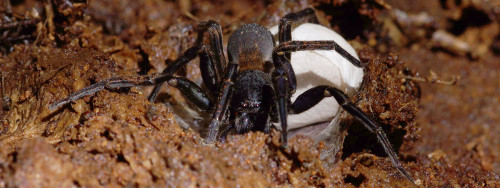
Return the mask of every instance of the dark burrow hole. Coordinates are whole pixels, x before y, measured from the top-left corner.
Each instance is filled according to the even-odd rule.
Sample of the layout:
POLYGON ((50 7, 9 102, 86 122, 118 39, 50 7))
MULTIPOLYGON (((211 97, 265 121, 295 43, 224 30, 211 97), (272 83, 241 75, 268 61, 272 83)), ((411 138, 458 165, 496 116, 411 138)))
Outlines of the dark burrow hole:
POLYGON ((357 187, 358 187, 362 184, 361 183, 367 178, 361 174, 359 176, 347 175, 344 179, 344 183, 352 184, 353 185, 357 187))
POLYGON ((152 67, 149 60, 149 56, 144 50, 140 49, 139 52, 140 55, 142 59, 141 60, 138 64, 139 64, 139 69, 138 74, 141 75, 145 75, 150 71, 152 67))
POLYGON ((126 159, 122 153, 120 153, 116 155, 116 158, 117 162, 123 162, 129 164, 129 163, 126 159))
MULTIPOLYGON (((446 4, 450 1, 448 0, 439 0, 440 2, 441 8, 446 9, 448 9, 453 8, 448 6, 450 4, 446 4)), ((458 6, 462 4, 462 0, 454 0, 453 4, 454 3, 457 7, 458 6)))
POLYGON ((318 10, 323 11, 326 15, 331 16, 330 24, 333 28, 338 27, 342 36, 348 40, 352 40, 359 36, 363 39, 365 38, 363 32, 366 31, 368 26, 372 25, 372 20, 367 16, 361 15, 358 11, 359 5, 354 2, 348 2, 338 6, 334 6, 331 4, 321 4, 315 8, 318 10))
MULTIPOLYGON (((358 153, 368 151, 373 154, 380 157, 388 157, 381 145, 378 141, 376 135, 370 132, 360 123, 354 122, 348 130, 348 134, 345 139, 342 151, 342 160, 348 157, 354 153, 358 153)), ((403 138, 406 133, 405 129, 398 129, 389 134, 385 128, 384 130, 395 152, 398 153, 398 151, 403 142, 403 138)))
POLYGON ((24 3, 24 0, 10 0, 10 2, 11 6, 15 6, 20 5, 24 3))
POLYGON ((459 35, 463 33, 466 29, 468 27, 477 27, 486 25, 492 22, 488 15, 484 12, 476 9, 472 7, 469 7, 462 9, 462 14, 459 20, 450 20, 451 26, 448 31, 455 35, 459 35))
POLYGON ((101 132, 101 136, 105 137, 108 141, 113 141, 113 137, 110 132, 109 130, 105 130, 102 134, 101 132))

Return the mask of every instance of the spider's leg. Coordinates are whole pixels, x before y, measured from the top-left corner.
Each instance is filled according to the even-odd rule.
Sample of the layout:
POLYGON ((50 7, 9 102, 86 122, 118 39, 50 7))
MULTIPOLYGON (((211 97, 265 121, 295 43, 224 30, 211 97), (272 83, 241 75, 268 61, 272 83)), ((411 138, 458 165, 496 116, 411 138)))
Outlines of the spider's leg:
POLYGON ((199 57, 200 55, 200 62, 199 66, 204 85, 208 88, 208 91, 212 92, 213 96, 217 94, 216 91, 218 91, 219 84, 222 79, 220 75, 222 71, 218 71, 217 67, 214 66, 221 64, 216 60, 216 59, 207 46, 203 45, 200 52, 199 57))
POLYGON ((220 136, 219 141, 224 142, 226 141, 227 136, 229 132, 230 131, 235 128, 234 123, 229 124, 223 131, 222 131, 220 136))
POLYGON ((360 61, 350 54, 344 49, 334 41, 287 41, 289 42, 284 42, 279 44, 275 49, 275 52, 279 52, 277 53, 284 52, 282 53, 289 52, 301 51, 312 50, 334 50, 349 61, 350 62, 357 67, 362 67, 362 63, 360 61))
POLYGON ((68 97, 53 103, 49 106, 49 109, 53 110, 63 105, 67 104, 71 102, 105 89, 122 88, 126 87, 143 86, 148 86, 158 84, 166 81, 173 77, 170 75, 153 74, 155 75, 135 76, 117 77, 106 79, 86 87, 85 88, 73 93, 68 97))
POLYGON ((278 110, 278 113, 281 124, 282 130, 282 136, 281 138, 283 147, 287 147, 287 116, 288 108, 290 101, 290 94, 289 87, 290 83, 288 79, 288 74, 284 67, 286 64, 290 64, 284 55, 285 54, 278 55, 277 53, 273 53, 273 60, 275 68, 272 74, 272 78, 278 110))
POLYGON ((102 81, 89 86, 72 94, 66 98, 60 100, 53 103, 49 106, 49 109, 52 110, 69 103, 73 101, 75 101, 88 95, 90 95, 97 92, 102 90, 105 89, 105 81, 102 81))
POLYGON ((290 41, 292 40, 291 36, 292 30, 292 25, 296 23, 297 22, 303 22, 318 23, 318 20, 315 14, 315 10, 311 8, 307 8, 303 10, 298 12, 292 13, 290 13, 286 15, 282 18, 281 19, 279 23, 279 41, 280 43, 290 41))
POLYGON ((229 105, 229 101, 232 95, 233 83, 238 73, 239 64, 231 62, 228 66, 226 74, 222 83, 221 87, 217 101, 211 122, 209 126, 209 131, 208 136, 205 141, 206 144, 212 144, 215 142, 218 132, 221 123, 227 110, 229 105))
MULTIPOLYGON (((185 51, 185 52, 172 63, 170 64, 163 70, 162 74, 166 74, 171 75, 173 74, 179 69, 192 60, 198 56, 200 50, 200 46, 193 46, 185 51)), ((148 98, 149 102, 154 102, 161 88, 162 84, 157 84, 148 98)))
POLYGON ((185 78, 179 77, 174 76, 174 77, 168 80, 168 84, 176 88, 187 98, 194 104, 199 108, 202 110, 208 110, 212 105, 211 99, 210 98, 207 93, 202 90, 198 85, 191 81, 185 78))
POLYGON ((209 36, 210 45, 210 49, 214 52, 215 60, 215 67, 221 77, 219 77, 219 81, 222 80, 223 71, 226 67, 226 61, 223 48, 223 44, 222 31, 221 26, 216 22, 212 20, 208 20, 210 21, 200 23, 198 27, 199 27, 198 32, 197 44, 200 45, 203 43, 203 37, 205 32, 208 32, 209 36))
POLYGON ((154 74, 152 75, 138 76, 116 77, 108 79, 98 82, 78 91, 73 93, 68 97, 55 102, 50 105, 48 109, 52 110, 76 100, 80 99, 84 97, 105 89, 123 88, 139 86, 146 86, 157 85, 167 81, 173 86, 180 90, 186 97, 201 109, 206 110, 211 106, 210 100, 207 94, 202 91, 200 87, 193 82, 184 78, 173 76, 169 74, 154 74))
MULTIPOLYGON (((172 75, 179 69, 193 59, 199 54, 200 60, 200 70, 202 77, 204 83, 210 91, 216 91, 217 87, 220 80, 219 78, 219 74, 216 70, 214 66, 214 56, 210 53, 209 48, 205 45, 201 45, 203 46, 197 47, 197 46, 189 48, 185 53, 174 62, 169 65, 161 74, 168 74, 172 75)), ((161 86, 162 85, 157 85, 154 89, 149 98, 150 102, 153 102, 161 86)))
MULTIPOLYGON (((287 42, 292 40, 292 35, 291 37, 292 29, 292 25, 299 22, 307 22, 318 23, 318 20, 315 14, 315 12, 312 8, 308 8, 301 11, 294 13, 290 13, 286 15, 280 20, 279 25, 279 31, 278 33, 279 43, 287 42)), ((296 89, 296 80, 294 72, 292 67, 290 63, 283 65, 288 74, 288 79, 291 93, 294 93, 296 89)), ((291 52, 285 52, 285 56, 289 61, 291 57, 291 52)))
POLYGON ((297 97, 295 101, 291 106, 292 113, 301 113, 309 109, 319 103, 323 98, 333 96, 336 100, 342 107, 345 110, 352 115, 366 127, 370 132, 375 133, 379 142, 383 147, 390 160, 393 165, 404 177, 413 182, 415 182, 409 173, 403 168, 386 135, 383 131, 381 127, 379 126, 365 114, 362 110, 357 107, 350 101, 348 96, 340 90, 336 88, 328 86, 317 86, 306 91, 297 97))
MULTIPOLYGON (((210 21, 200 23, 198 27, 198 37, 195 46, 187 50, 175 61, 167 66, 162 73, 165 74, 173 74, 180 68, 192 60, 198 55, 200 56, 200 69, 204 83, 210 91, 218 91, 218 84, 222 80, 221 76, 226 64, 222 43, 222 33, 220 25, 214 21, 210 20, 210 21), (203 44, 203 40, 205 32, 208 32, 210 43, 210 49, 203 44)), ((150 102, 154 102, 161 87, 162 86, 157 84, 148 98, 150 102)))

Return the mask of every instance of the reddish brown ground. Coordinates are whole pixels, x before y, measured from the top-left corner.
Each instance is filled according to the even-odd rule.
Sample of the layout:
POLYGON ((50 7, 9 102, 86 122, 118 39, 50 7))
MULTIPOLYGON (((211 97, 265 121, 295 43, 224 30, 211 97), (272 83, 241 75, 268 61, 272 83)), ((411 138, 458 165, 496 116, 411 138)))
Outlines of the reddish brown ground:
MULTIPOLYGON (((6 11, 5 0, 0 8, 0 48, 3 54, 0 58, 3 96, 0 114, 0 187, 137 186, 164 186, 177 187, 200 186, 220 187, 319 186, 407 187, 412 185, 395 170, 373 136, 344 113, 344 126, 349 128, 342 154, 335 155, 336 163, 327 165, 319 157, 322 147, 305 137, 295 137, 290 140, 288 149, 282 149, 277 130, 267 135, 260 132, 229 136, 227 142, 209 146, 203 145, 198 126, 204 126, 203 121, 187 121, 194 129, 183 129, 180 118, 187 112, 185 100, 173 89, 166 88, 156 103, 147 102, 150 87, 99 92, 54 111, 48 109, 49 104, 95 82, 114 76, 150 74, 160 71, 193 43, 196 36, 195 27, 199 21, 214 19, 222 25, 225 40, 240 24, 254 22, 269 26, 277 24, 281 16, 308 7, 315 7, 321 23, 331 27, 346 37, 357 50, 365 66, 366 75, 363 90, 352 100, 383 126, 406 168, 417 181, 420 187, 500 187, 500 139, 494 137, 500 133, 500 63, 500 21, 499 1, 459 1, 447 0, 395 1, 391 0, 355 1, 277 1, 266 4, 267 1, 212 1, 182 0, 171 2, 156 0, 134 1, 107 0, 84 3, 75 0, 72 7, 55 1, 51 4, 30 0, 12 3, 13 16, 6 11), (445 82, 459 77, 453 85, 445 82), (12 26, 13 20, 23 24, 12 26)), ((198 82, 200 78, 196 63, 190 63, 180 74, 198 82)))

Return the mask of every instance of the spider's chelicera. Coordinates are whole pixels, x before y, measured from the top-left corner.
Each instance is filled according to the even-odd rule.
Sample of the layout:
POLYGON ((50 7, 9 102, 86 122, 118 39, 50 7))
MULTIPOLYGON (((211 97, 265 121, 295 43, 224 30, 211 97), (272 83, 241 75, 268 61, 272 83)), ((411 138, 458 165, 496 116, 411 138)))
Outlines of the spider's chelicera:
POLYGON ((369 131, 376 134, 378 140, 389 157, 393 165, 405 177, 414 183, 413 179, 400 163, 386 135, 379 126, 350 101, 347 95, 339 89, 326 85, 316 86, 299 95, 293 103, 289 100, 296 89, 297 84, 294 71, 289 60, 292 52, 315 50, 334 50, 344 58, 357 67, 361 67, 361 62, 340 46, 337 42, 328 40, 316 41, 292 41, 292 24, 300 22, 318 22, 314 10, 309 8, 299 12, 287 14, 280 20, 278 36, 279 42, 276 46, 271 32, 265 27, 254 23, 241 26, 230 37, 227 47, 228 59, 227 63, 223 50, 221 28, 219 24, 213 21, 202 22, 199 26, 197 43, 187 50, 161 73, 157 74, 141 76, 115 77, 96 83, 76 92, 65 98, 50 105, 49 109, 54 109, 104 89, 108 89, 141 86, 156 86, 148 99, 154 103, 162 83, 166 82, 177 89, 194 104, 202 110, 212 110, 213 114, 205 142, 209 144, 214 143, 218 135, 223 139, 231 131, 241 134, 251 131, 258 131, 269 132, 273 121, 280 121, 282 133, 282 146, 287 147, 287 115, 301 113, 311 108, 327 97, 332 97, 349 113, 364 124, 369 131), (185 78, 174 75, 174 72, 198 56, 200 60, 200 66, 203 83, 207 89, 203 90, 200 86, 185 78), (204 33, 208 33, 210 45, 203 44, 204 33), (219 128, 227 122, 228 126, 219 134, 219 128), (268 63, 274 66, 271 70, 266 69, 268 63))

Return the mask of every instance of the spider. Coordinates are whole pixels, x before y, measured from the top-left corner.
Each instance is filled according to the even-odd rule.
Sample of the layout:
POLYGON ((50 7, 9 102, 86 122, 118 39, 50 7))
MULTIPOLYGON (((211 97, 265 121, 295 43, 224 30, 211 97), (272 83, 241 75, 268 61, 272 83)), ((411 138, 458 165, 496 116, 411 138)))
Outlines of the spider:
POLYGON ((213 144, 219 135, 223 140, 230 131, 235 131, 238 135, 251 131, 258 131, 269 132, 273 122, 280 121, 282 134, 281 139, 283 147, 287 147, 287 114, 299 114, 311 108, 327 97, 333 97, 339 105, 358 120, 362 122, 369 131, 376 134, 378 140, 389 157, 393 165, 404 177, 414 183, 413 179, 400 163, 386 135, 380 127, 349 100, 348 95, 335 87, 324 85, 317 86, 307 90, 291 102, 291 95, 297 90, 297 83, 294 71, 289 60, 292 52, 316 50, 334 50, 355 67, 361 68, 361 62, 343 48, 335 41, 292 41, 292 24, 302 22, 318 22, 314 11, 311 7, 301 11, 285 15, 280 21, 278 34, 279 42, 276 46, 272 33, 267 28, 254 23, 241 26, 230 36, 227 47, 228 59, 227 63, 223 50, 221 26, 214 21, 203 22, 199 24, 198 37, 193 47, 187 49, 180 57, 170 64, 162 73, 142 76, 113 77, 96 83, 73 93, 68 97, 53 103, 48 108, 52 110, 76 100, 104 89, 124 88, 138 86, 156 86, 149 97, 149 101, 154 102, 161 86, 165 82, 181 91, 183 95, 199 108, 206 111, 212 110, 212 117, 205 143, 213 144), (201 74, 206 91, 193 82, 185 78, 174 75, 175 72, 199 55, 201 74), (208 32, 210 45, 203 44, 203 37, 208 32), (219 134, 219 128, 227 122, 228 126, 219 134))

